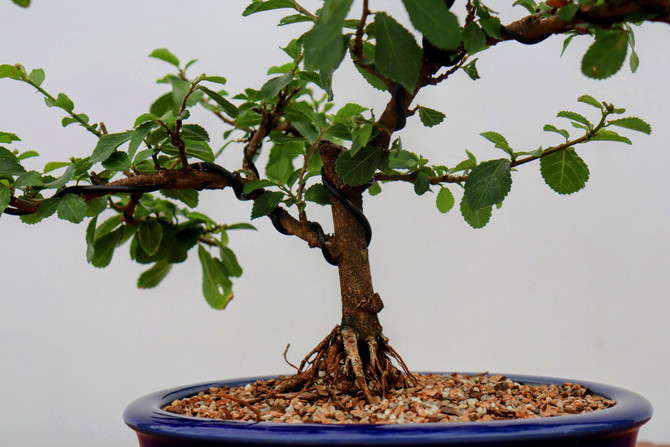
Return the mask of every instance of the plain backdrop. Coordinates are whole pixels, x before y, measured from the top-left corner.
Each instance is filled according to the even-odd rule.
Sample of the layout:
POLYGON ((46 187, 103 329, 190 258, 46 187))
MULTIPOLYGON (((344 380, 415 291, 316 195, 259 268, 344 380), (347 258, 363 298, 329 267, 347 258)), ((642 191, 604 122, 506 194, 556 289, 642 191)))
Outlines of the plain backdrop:
MULTIPOLYGON (((641 440, 670 441, 670 401, 668 345, 670 255, 669 122, 670 27, 651 23, 635 31, 641 66, 635 75, 626 67, 613 78, 598 82, 580 75, 580 60, 592 39, 576 39, 561 58, 561 35, 531 47, 507 41, 477 56, 481 80, 474 82, 459 72, 441 86, 425 89, 415 103, 445 112, 443 124, 427 130, 414 117, 399 135, 407 149, 423 154, 435 163, 453 166, 470 150, 483 159, 504 156, 478 133, 497 130, 519 151, 560 144, 561 137, 541 130, 546 123, 570 127, 556 112, 570 109, 598 120, 597 110, 576 101, 584 93, 610 102, 652 123, 652 136, 623 131, 635 144, 593 143, 580 152, 592 170, 586 189, 570 196, 558 196, 543 183, 537 163, 522 166, 515 175, 511 193, 485 229, 472 230, 455 209, 443 216, 434 206, 435 193, 417 197, 409 184, 384 185, 383 194, 365 201, 365 211, 374 228, 371 253, 374 284, 386 305, 380 316, 387 336, 413 370, 515 372, 596 381, 629 388, 647 397, 655 407, 655 418, 641 430, 641 440)), ((15 216, 0 217, 0 387, 0 445, 45 446, 136 446, 136 440, 121 418, 124 407, 137 397, 159 389, 216 379, 292 372, 281 356, 290 342, 289 358, 296 363, 339 322, 338 273, 300 240, 279 235, 265 218, 254 221, 260 231, 231 233, 231 244, 246 272, 235 283, 236 297, 223 312, 210 309, 200 293, 201 272, 197 257, 175 267, 164 283, 152 291, 135 288, 136 277, 146 268, 130 261, 126 246, 118 249, 110 267, 98 270, 85 262, 84 226, 51 218, 36 226, 23 225, 15 216)), ((275 27, 283 12, 270 12, 243 19, 240 14, 250 0, 181 2, 174 0, 36 1, 28 11, 2 0, 0 4, 0 62, 45 69, 47 91, 67 93, 80 111, 117 133, 127 129, 167 87, 154 81, 171 70, 169 64, 146 57, 154 48, 167 47, 183 60, 200 59, 188 73, 226 76, 230 93, 264 84, 268 67, 289 61, 279 47, 306 30, 306 25, 275 27)), ((89 154, 97 139, 79 127, 61 128, 62 111, 45 107, 41 96, 26 85, 4 78, 0 83, 0 130, 18 134, 22 139, 16 148, 37 150, 42 158, 26 163, 34 170, 46 163, 89 154)), ((337 106, 354 101, 382 110, 389 96, 368 86, 346 61, 334 79, 337 106)), ((202 210, 227 223, 249 220, 250 204, 236 201, 230 191, 201 192, 202 210)), ((226 127, 202 110, 191 117, 208 128, 217 148, 226 127)), ((372 9, 387 8, 404 23, 408 21, 399 1, 372 2, 372 9)), ((497 5, 506 24, 524 15, 525 9, 491 2, 497 5)), ((232 169, 240 167, 239 144, 228 149, 220 162, 232 169)), ((314 206, 309 216, 332 229, 327 210, 314 206)), ((319 1, 305 1, 304 5, 314 11, 319 1)), ((463 17, 461 1, 453 9, 463 17)), ((357 2, 351 16, 359 16, 357 2)))

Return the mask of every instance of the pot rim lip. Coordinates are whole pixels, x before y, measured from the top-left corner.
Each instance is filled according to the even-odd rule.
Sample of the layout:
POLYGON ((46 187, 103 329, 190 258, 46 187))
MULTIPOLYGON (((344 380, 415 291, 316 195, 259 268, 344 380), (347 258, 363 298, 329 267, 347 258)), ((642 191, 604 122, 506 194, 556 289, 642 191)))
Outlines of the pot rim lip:
MULTIPOLYGON (((363 441, 371 445, 392 445, 419 441, 429 446, 432 442, 444 444, 472 444, 494 440, 539 441, 545 439, 584 437, 635 431, 650 419, 653 411, 650 402, 639 394, 619 387, 586 381, 551 377, 511 374, 487 373, 491 375, 502 375, 512 380, 529 384, 549 384, 576 383, 589 388, 595 393, 618 402, 613 407, 585 414, 526 419, 468 422, 394 424, 328 424, 263 422, 218 420, 176 415, 160 408, 176 399, 185 397, 214 386, 237 386, 263 379, 277 378, 277 375, 250 377, 204 382, 157 391, 139 398, 128 405, 123 416, 126 424, 141 435, 160 438, 175 438, 185 440, 239 441, 262 442, 271 440, 278 444, 277 437, 286 436, 286 443, 292 445, 320 443, 326 445, 344 445, 363 441)), ((451 372, 419 372, 416 374, 451 374, 451 372)), ((462 373, 472 375, 476 373, 462 373)))

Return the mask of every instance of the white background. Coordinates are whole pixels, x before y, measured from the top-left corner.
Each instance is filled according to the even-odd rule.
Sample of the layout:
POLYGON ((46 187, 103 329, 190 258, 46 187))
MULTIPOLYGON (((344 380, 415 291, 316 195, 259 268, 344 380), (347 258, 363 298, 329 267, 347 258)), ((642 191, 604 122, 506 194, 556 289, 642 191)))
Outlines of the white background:
MULTIPOLYGON (((597 119, 595 109, 575 101, 583 93, 607 100, 652 123, 653 136, 627 132, 635 144, 593 143, 580 152, 592 170, 586 189, 572 196, 558 196, 542 182, 537 164, 521 166, 509 197, 484 230, 472 230, 455 210, 444 216, 435 209, 433 193, 417 198, 407 184, 385 186, 383 195, 367 200, 365 210, 374 228, 371 256, 375 286, 387 305, 381 315, 386 334, 412 369, 513 372, 598 381, 629 388, 647 396, 655 406, 655 418, 641 430, 641 440, 670 441, 670 401, 668 349, 670 223, 668 173, 670 41, 668 25, 651 24, 636 32, 641 67, 635 76, 627 69, 607 81, 588 80, 581 75, 578 64, 591 39, 578 39, 560 59, 561 36, 532 47, 508 42, 478 56, 482 79, 474 83, 460 72, 441 86, 423 91, 416 103, 446 112, 445 123, 429 130, 412 120, 400 134, 406 147, 440 164, 455 165, 469 148, 483 159, 503 156, 478 134, 490 130, 502 132, 514 148, 528 150, 560 143, 559 136, 541 131, 545 122, 568 127, 555 113, 571 109, 597 119)), ((0 219, 0 305, 0 445, 136 446, 133 433, 121 422, 122 409, 133 399, 158 389, 214 379, 291 372, 281 357, 287 343, 291 343, 289 358, 297 363, 340 319, 337 272, 300 241, 277 234, 265 219, 254 222, 261 231, 231 233, 231 247, 237 252, 246 274, 235 283, 236 297, 222 313, 209 309, 200 293, 200 268, 196 257, 178 266, 157 290, 136 290, 135 279, 146 267, 131 263, 125 246, 118 250, 110 267, 101 271, 85 263, 84 227, 52 218, 33 228, 6 214, 0 219)), ((29 69, 43 67, 47 76, 43 86, 53 93, 66 92, 93 121, 104 121, 111 133, 126 130, 167 87, 153 82, 171 69, 165 62, 145 57, 155 48, 168 47, 183 60, 200 59, 189 73, 226 76, 230 93, 264 84, 266 68, 288 62, 279 49, 306 26, 276 28, 281 12, 240 17, 248 1, 39 1, 26 11, 1 0, 0 63, 22 63, 29 69)), ((0 130, 14 132, 24 140, 17 147, 38 150, 42 157, 28 165, 37 170, 45 163, 89 154, 97 140, 79 127, 60 127, 61 111, 44 107, 43 99, 28 86, 4 78, 0 84, 0 130)), ((364 84, 347 61, 335 81, 337 104, 357 101, 381 111, 388 97, 364 84)), ((237 202, 230 191, 201 193, 204 209, 223 222, 247 220, 250 204, 237 202)), ((194 115, 219 142, 224 126, 203 112, 194 115)), ((524 15, 523 8, 500 7, 505 24, 524 15)), ((233 170, 239 166, 239 145, 221 161, 233 170)), ((405 22, 399 2, 372 2, 372 8, 389 7, 405 22)), ((323 209, 311 214, 328 229, 333 227, 323 209)), ((463 17, 461 1, 453 9, 463 17)), ((304 2, 312 11, 319 2, 304 2)))

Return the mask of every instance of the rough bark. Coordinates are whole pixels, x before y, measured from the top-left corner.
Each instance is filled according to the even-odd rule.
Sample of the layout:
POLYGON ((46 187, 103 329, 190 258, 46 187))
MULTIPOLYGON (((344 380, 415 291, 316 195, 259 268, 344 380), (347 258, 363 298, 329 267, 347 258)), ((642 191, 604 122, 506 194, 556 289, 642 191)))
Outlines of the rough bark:
MULTIPOLYGON (((382 327, 377 316, 383 307, 380 297, 374 291, 372 282, 366 237, 363 228, 352 213, 338 198, 331 196, 331 205, 335 232, 334 243, 336 247, 342 302, 342 328, 349 328, 354 330, 359 341, 375 340, 382 335, 382 327)), ((343 149, 339 146, 326 141, 322 141, 319 148, 324 164, 324 174, 330 182, 352 201, 356 205, 362 208, 362 193, 366 187, 347 187, 335 171, 335 161, 343 149)))

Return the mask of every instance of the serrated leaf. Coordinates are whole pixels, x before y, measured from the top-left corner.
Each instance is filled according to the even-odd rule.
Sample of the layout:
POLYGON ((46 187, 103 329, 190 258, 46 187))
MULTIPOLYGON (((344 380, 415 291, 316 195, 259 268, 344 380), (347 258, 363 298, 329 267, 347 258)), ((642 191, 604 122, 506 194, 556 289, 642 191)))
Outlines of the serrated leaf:
POLYGON ((16 135, 12 133, 6 132, 0 132, 0 143, 10 143, 14 141, 21 141, 19 137, 16 135))
POLYGON ((337 118, 344 121, 348 121, 352 118, 359 115, 363 112, 369 109, 363 106, 353 103, 346 103, 343 107, 339 109, 336 115, 337 118))
POLYGON ((567 111, 562 111, 557 114, 557 117, 563 117, 584 125, 587 128, 592 130, 593 126, 586 118, 579 114, 575 112, 567 111))
POLYGON ((589 95, 583 95, 578 98, 578 102, 582 102, 588 104, 601 110, 603 110, 603 105, 598 101, 596 99, 589 95))
POLYGON ((505 137, 498 133, 493 131, 484 132, 479 134, 491 142, 494 143, 496 148, 502 149, 506 152, 512 154, 513 150, 509 145, 505 137))
POLYGON ((439 111, 431 109, 424 107, 419 107, 419 116, 422 123, 427 127, 432 127, 441 123, 445 118, 445 114, 439 111))
POLYGON ((568 131, 564 129, 559 129, 554 126, 550 124, 546 124, 543 128, 544 131, 552 132, 557 133, 562 136, 567 140, 568 140, 570 135, 568 131))
POLYGON ((202 126, 195 124, 184 124, 181 129, 183 133, 187 134, 189 138, 194 139, 199 139, 203 141, 210 142, 210 137, 207 131, 202 126))
POLYGON ((314 184, 305 191, 305 200, 310 201, 316 203, 320 205, 326 206, 331 204, 330 198, 330 194, 325 186, 321 184, 314 184))
POLYGON ((511 177, 511 165, 509 160, 505 159, 497 159, 483 162, 473 169, 470 173, 465 183, 465 188, 464 197, 470 209, 474 211, 502 202, 511 189, 512 180, 511 177))
POLYGON ((57 214, 60 219, 67 220, 73 223, 79 223, 83 221, 84 217, 86 217, 87 208, 84 199, 74 194, 66 194, 58 200, 57 214))
POLYGON ((650 125, 641 119, 636 117, 625 117, 627 118, 622 118, 608 121, 608 125, 609 124, 633 130, 647 134, 651 134, 652 129, 650 125))
POLYGON ((604 79, 610 77, 619 71, 625 60, 628 47, 628 35, 623 32, 613 32, 598 38, 587 51, 582 60, 582 73, 588 77, 598 79, 604 79))
POLYGON ((233 296, 232 289, 232 284, 229 278, 226 276, 221 263, 218 259, 213 258, 205 248, 200 245, 198 247, 198 254, 201 264, 203 273, 202 290, 208 304, 212 307, 219 310, 224 308, 233 296))
POLYGON ((427 176, 419 171, 416 175, 414 182, 414 190, 416 194, 420 196, 424 194, 430 190, 430 182, 427 176))
POLYGON ((141 274, 138 279, 137 283, 137 287, 141 289, 146 289, 153 288, 159 285, 161 281, 165 278, 172 268, 172 263, 162 260, 155 263, 152 267, 141 274))
POLYGON ((199 200, 199 194, 197 190, 189 189, 162 189, 160 191, 163 196, 181 201, 189 207, 193 208, 197 207, 199 200))
POLYGON ((118 242, 121 240, 124 234, 124 228, 121 227, 95 240, 93 247, 90 253, 87 250, 87 261, 97 268, 102 268, 108 266, 111 261, 118 242))
POLYGON ((469 54, 473 54, 486 48, 486 35, 482 30, 477 24, 473 22, 465 26, 462 34, 464 46, 469 54))
POLYGON ((42 177, 40 173, 36 171, 28 171, 17 178, 14 183, 14 187, 21 189, 31 186, 42 186, 43 182, 42 177))
POLYGON ((477 58, 476 58, 466 65, 462 67, 463 71, 473 80, 477 80, 481 78, 476 67, 477 58))
POLYGON ((66 169, 63 174, 59 177, 51 181, 44 181, 43 187, 49 189, 57 189, 63 186, 73 178, 75 172, 75 168, 74 164, 68 164, 66 169))
POLYGON ((149 57, 157 58, 173 65, 176 67, 179 67, 179 59, 172 53, 166 48, 160 48, 152 51, 149 55, 149 57))
MULTIPOLYGON (((144 140, 148 135, 152 129, 154 124, 151 120, 140 125, 133 130, 130 140, 128 148, 128 156, 131 160, 135 160, 136 151, 144 140)), ((139 162, 139 160, 136 160, 135 163, 139 162)))
POLYGON ((451 192, 448 188, 442 187, 438 193, 436 197, 436 205, 438 210, 442 213, 446 213, 452 209, 455 203, 455 198, 451 192))
POLYGON ((541 174, 546 183, 555 191, 560 194, 571 194, 583 188, 588 180, 589 176, 589 170, 586 164, 576 153, 573 149, 568 149, 540 158, 540 164, 541 174))
POLYGON ((329 75, 339 66, 346 53, 348 38, 342 35, 342 27, 347 14, 352 4, 352 0, 325 0, 318 19, 313 28, 303 36, 305 68, 309 70, 316 70, 329 75))
POLYGON ((377 42, 374 59, 377 70, 384 76, 399 83, 409 92, 413 92, 417 83, 422 62, 423 54, 421 49, 416 42, 412 34, 391 17, 383 13, 376 13, 375 17, 376 35, 377 42))
POLYGON ((276 97, 281 90, 292 81, 293 77, 293 73, 287 72, 281 76, 273 78, 267 81, 261 88, 261 93, 267 98, 272 98, 276 97))
POLYGON ((457 17, 450 12, 444 1, 440 0, 424 0, 420 1, 410 0, 403 0, 403 3, 415 28, 420 32, 436 47, 445 50, 450 50, 458 48, 461 43, 461 32, 457 17))
POLYGON ((138 239, 141 247, 147 254, 151 256, 156 254, 160 246, 163 235, 163 227, 157 220, 153 219, 140 221, 138 229, 138 239))
POLYGON ((127 153, 119 151, 114 151, 106 160, 102 162, 102 166, 107 170, 121 172, 130 169, 131 163, 130 159, 127 153))
POLYGON ((0 67, 0 78, 10 77, 9 78, 18 80, 22 79, 23 75, 22 71, 18 68, 12 65, 2 64, 0 67))
POLYGON ((277 191, 266 191, 260 196, 255 200, 252 208, 251 219, 255 219, 269 214, 275 209, 284 197, 284 193, 277 191))
POLYGON ((351 186, 356 186, 366 183, 371 180, 382 158, 382 151, 376 148, 370 147, 363 147, 354 156, 349 152, 345 152, 340 155, 336 161, 336 169, 339 176, 346 183, 351 186))
POLYGON ((213 100, 219 105, 226 114, 232 118, 236 118, 238 116, 239 112, 238 108, 222 96, 215 92, 199 84, 198 88, 204 92, 213 100))
POLYGON ((249 223, 243 222, 244 223, 240 223, 232 224, 227 226, 227 230, 250 230, 257 231, 256 227, 249 223))
POLYGON ((379 195, 382 191, 382 190, 381 186, 379 182, 375 181, 367 190, 370 195, 373 196, 379 195))
POLYGON ((39 153, 35 151, 30 150, 22 153, 17 156, 17 160, 21 161, 32 157, 36 157, 39 156, 39 153))
POLYGON ((221 262, 228 277, 240 277, 243 273, 243 269, 239 264, 235 254, 231 249, 225 246, 221 245, 219 246, 220 250, 221 262))
POLYGON ((136 118, 133 127, 136 128, 141 124, 151 121, 158 121, 158 117, 151 113, 144 113, 136 118))
POLYGON ((492 206, 488 206, 477 210, 472 210, 469 206, 464 196, 460 203, 460 208, 461 214, 464 218, 467 223, 473 228, 478 229, 482 228, 487 225, 490 220, 492 213, 492 206))
POLYGON ((611 141, 620 142, 632 145, 632 141, 630 139, 610 130, 600 130, 590 139, 593 141, 611 141))
POLYGON ((524 7, 530 14, 534 14, 536 12, 537 6, 536 2, 533 0, 517 0, 513 3, 513 7, 519 5, 524 7))
POLYGON ((104 135, 100 138, 90 158, 90 163, 97 163, 105 160, 121 145, 130 140, 133 134, 133 131, 126 131, 128 132, 104 135))
POLYGON ((263 1, 255 0, 246 7, 242 15, 245 17, 255 13, 277 9, 289 8, 294 9, 296 5, 290 0, 269 0, 263 1))
POLYGON ((244 184, 243 193, 248 194, 258 189, 274 186, 277 184, 268 180, 261 179, 261 180, 250 181, 244 184))

